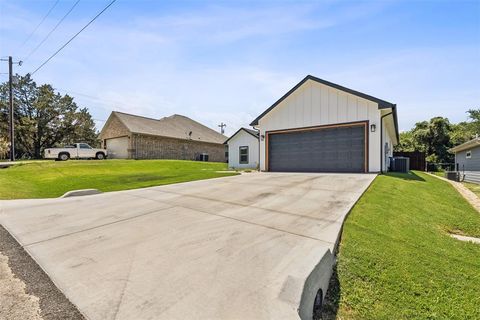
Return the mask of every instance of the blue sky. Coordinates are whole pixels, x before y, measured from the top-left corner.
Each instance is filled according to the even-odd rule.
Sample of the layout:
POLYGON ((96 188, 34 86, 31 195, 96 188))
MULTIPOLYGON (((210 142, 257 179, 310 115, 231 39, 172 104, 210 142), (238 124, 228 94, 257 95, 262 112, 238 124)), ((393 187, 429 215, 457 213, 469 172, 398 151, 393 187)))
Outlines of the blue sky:
MULTIPOLYGON (((216 1, 144 1, 118 0, 110 9, 33 77, 39 83, 49 83, 63 92, 69 91, 81 106, 89 107, 100 129, 111 110, 117 110, 158 118, 176 113, 191 117, 214 128, 222 121, 227 123, 227 134, 233 133, 239 126, 246 126, 260 113, 308 74, 328 80, 397 104, 400 130, 408 130, 417 122, 437 115, 447 117, 453 122, 464 121, 469 108, 480 108, 480 1, 216 1)), ((12 55, 16 59, 23 59, 43 38, 75 2, 62 0, 26 44, 22 44, 56 0, 28 1, 0 0, 0 56, 12 55)), ((21 73, 31 72, 110 1, 81 0, 72 12, 43 45, 17 71, 21 73)), ((0 66, 0 72, 7 71, 5 63, 0 66)), ((0 75, 0 81, 6 81, 5 75, 0 75)))

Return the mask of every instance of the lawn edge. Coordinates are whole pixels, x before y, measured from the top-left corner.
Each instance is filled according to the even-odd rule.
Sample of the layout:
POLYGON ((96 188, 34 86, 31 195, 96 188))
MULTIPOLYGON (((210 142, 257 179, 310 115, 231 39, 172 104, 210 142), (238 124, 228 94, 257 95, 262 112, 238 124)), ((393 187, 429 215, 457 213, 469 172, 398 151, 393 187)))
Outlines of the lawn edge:
POLYGON ((449 183, 470 205, 477 213, 480 213, 480 198, 473 192, 459 182, 454 181, 446 179, 446 178, 435 175, 428 172, 424 172, 428 175, 449 183))

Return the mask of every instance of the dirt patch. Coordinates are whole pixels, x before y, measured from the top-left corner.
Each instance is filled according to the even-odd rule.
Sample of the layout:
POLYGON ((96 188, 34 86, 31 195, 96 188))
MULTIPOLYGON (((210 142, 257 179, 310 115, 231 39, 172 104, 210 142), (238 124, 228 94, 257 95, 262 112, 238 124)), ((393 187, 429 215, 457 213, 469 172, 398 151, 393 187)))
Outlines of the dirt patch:
POLYGON ((5 319, 24 319, 41 320, 39 301, 38 297, 31 295, 25 293, 25 283, 16 277, 12 272, 8 264, 8 257, 0 253, 0 296, 2 297, 0 300, 0 318, 5 319))
POLYGON ((76 320, 83 320, 85 319, 75 306, 68 300, 30 256, 1 225, 0 227, 0 297, 0 319, 22 320, 26 319, 61 320, 65 319, 76 320))

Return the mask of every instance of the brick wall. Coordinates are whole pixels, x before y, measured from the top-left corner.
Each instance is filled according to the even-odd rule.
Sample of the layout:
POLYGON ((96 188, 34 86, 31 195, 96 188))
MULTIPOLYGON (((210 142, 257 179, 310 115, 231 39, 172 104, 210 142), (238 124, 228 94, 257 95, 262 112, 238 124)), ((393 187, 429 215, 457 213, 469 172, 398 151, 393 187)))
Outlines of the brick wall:
POLYGON ((108 120, 106 124, 100 135, 100 139, 102 140, 102 146, 105 145, 103 144, 105 139, 113 138, 125 136, 130 136, 131 133, 115 115, 111 115, 108 120))
POLYGON ((207 153, 209 156, 209 161, 218 162, 225 162, 225 146, 222 144, 217 144, 201 142, 189 140, 185 140, 154 136, 134 134, 132 140, 132 153, 131 151, 132 158, 143 159, 168 159, 191 160, 195 160, 198 155, 202 153, 207 153))

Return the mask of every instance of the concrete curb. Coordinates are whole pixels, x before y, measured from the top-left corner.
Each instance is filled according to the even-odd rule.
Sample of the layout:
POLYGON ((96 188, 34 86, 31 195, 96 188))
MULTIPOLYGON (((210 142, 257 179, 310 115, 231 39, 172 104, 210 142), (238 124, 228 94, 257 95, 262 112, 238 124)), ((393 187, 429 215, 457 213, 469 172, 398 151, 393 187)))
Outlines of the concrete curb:
POLYGON ((337 257, 345 223, 350 214, 355 206, 369 189, 379 175, 375 173, 375 176, 354 203, 350 207, 345 215, 338 220, 341 221, 341 226, 335 241, 332 247, 328 249, 320 261, 312 270, 304 283, 301 297, 298 309, 298 313, 301 320, 312 319, 312 311, 314 308, 317 292, 321 289, 322 296, 321 303, 323 308, 329 287, 334 268, 337 262, 337 257))
POLYGON ((65 194, 60 197, 61 198, 66 198, 73 197, 90 195, 101 194, 102 192, 96 189, 84 189, 80 190, 74 190, 66 192, 65 194))

